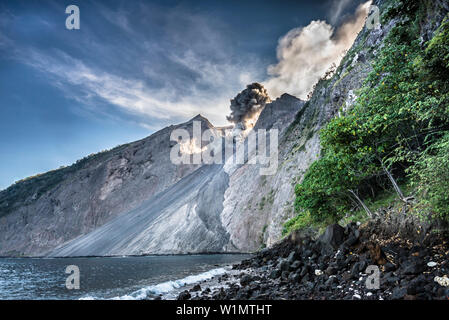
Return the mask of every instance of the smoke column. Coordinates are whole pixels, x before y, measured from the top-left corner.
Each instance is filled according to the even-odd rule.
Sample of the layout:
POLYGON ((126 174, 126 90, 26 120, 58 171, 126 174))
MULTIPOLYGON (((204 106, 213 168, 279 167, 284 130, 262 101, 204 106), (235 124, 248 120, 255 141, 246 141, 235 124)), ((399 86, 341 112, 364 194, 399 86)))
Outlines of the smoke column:
POLYGON ((247 127, 249 122, 256 117, 263 109, 267 103, 272 102, 264 86, 258 83, 253 83, 249 85, 242 91, 233 99, 232 98, 230 107, 231 113, 228 117, 227 115, 227 120, 237 125, 241 125, 245 130, 247 127))

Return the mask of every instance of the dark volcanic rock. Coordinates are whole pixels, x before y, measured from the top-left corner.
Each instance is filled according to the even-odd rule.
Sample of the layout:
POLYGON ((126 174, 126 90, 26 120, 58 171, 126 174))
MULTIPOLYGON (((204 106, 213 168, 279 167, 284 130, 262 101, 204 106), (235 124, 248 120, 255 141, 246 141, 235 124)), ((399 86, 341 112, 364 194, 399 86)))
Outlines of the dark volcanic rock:
POLYGON ((358 262, 354 264, 351 270, 351 277, 354 279, 358 278, 359 274, 362 269, 362 265, 361 265, 362 263, 360 262, 358 262))
POLYGON ((283 260, 279 263, 278 268, 282 271, 288 271, 289 269, 289 264, 287 260, 283 260))
POLYGON ((422 273, 425 268, 423 261, 435 260, 442 267, 446 249, 442 249, 437 253, 431 250, 425 250, 419 247, 410 249, 405 245, 395 245, 385 248, 369 239, 359 237, 360 243, 348 248, 347 252, 338 252, 332 255, 321 255, 317 251, 321 250, 321 239, 316 241, 310 239, 297 248, 297 243, 293 243, 288 238, 269 251, 265 251, 239 266, 253 273, 242 272, 238 276, 241 286, 227 282, 229 288, 217 290, 210 295, 204 293, 202 298, 225 299, 333 299, 356 300, 361 299, 376 300, 381 299, 410 300, 447 299, 448 292, 446 288, 440 288, 433 279, 436 275, 441 276, 447 270, 443 268, 430 268, 428 273, 422 273), (380 260, 385 259, 384 251, 394 253, 390 258, 396 265, 389 262, 381 269, 380 288, 368 289, 366 285, 366 268, 373 263, 371 256, 380 260), (252 269, 255 260, 261 266, 257 269, 252 269), (313 255, 305 256, 300 254, 308 251, 313 255), (262 255, 271 259, 261 259, 262 255), (294 257, 298 259, 291 262, 294 257))
POLYGON ((300 256, 297 251, 295 251, 295 250, 291 252, 288 257, 287 260, 288 263, 291 264, 295 261, 300 258, 300 256))
POLYGON ((407 287, 407 294, 410 295, 415 295, 421 293, 423 293, 425 290, 424 286, 425 284, 425 279, 422 278, 424 277, 419 277, 411 281, 407 287))
POLYGON ((351 273, 347 272, 343 273, 342 277, 343 281, 347 281, 346 282, 350 280, 352 277, 351 273))
POLYGON ((297 260, 295 261, 290 265, 290 269, 291 271, 295 271, 301 267, 302 263, 301 261, 297 260))
POLYGON ((201 286, 198 284, 194 286, 190 291, 192 292, 196 292, 201 291, 201 286))
POLYGON ((406 275, 415 275, 421 273, 425 270, 425 266, 423 262, 421 260, 414 258, 415 259, 410 259, 404 263, 403 268, 403 273, 406 275))
POLYGON ((275 269, 271 271, 270 276, 271 279, 276 279, 280 277, 281 275, 281 270, 277 269, 275 269))
POLYGON ((389 297, 393 300, 399 300, 404 298, 407 293, 407 289, 406 288, 402 288, 398 287, 394 289, 391 296, 389 297))
POLYGON ((240 284, 243 286, 247 286, 249 284, 253 281, 253 277, 250 275, 244 275, 240 280, 240 284))
POLYGON ((392 263, 388 262, 389 263, 385 264, 384 269, 385 272, 388 272, 396 270, 396 268, 392 263))
POLYGON ((191 298, 191 294, 186 290, 182 292, 178 295, 178 300, 187 300, 191 298))
POLYGON ((334 275, 337 273, 337 268, 332 266, 330 266, 325 270, 325 274, 329 276, 334 275))
POLYGON ((294 283, 296 283, 300 281, 301 280, 301 276, 297 273, 290 273, 288 280, 294 283))
POLYGON ((334 224, 329 226, 328 226, 324 234, 323 235, 320 239, 322 243, 326 245, 330 245, 332 248, 336 249, 344 242, 345 234, 345 229, 339 225, 338 224, 334 224))
POLYGON ((301 270, 300 275, 302 277, 306 276, 310 271, 310 267, 309 265, 305 265, 301 270))
POLYGON ((285 280, 287 280, 289 278, 290 272, 288 271, 283 271, 281 274, 281 278, 285 280))

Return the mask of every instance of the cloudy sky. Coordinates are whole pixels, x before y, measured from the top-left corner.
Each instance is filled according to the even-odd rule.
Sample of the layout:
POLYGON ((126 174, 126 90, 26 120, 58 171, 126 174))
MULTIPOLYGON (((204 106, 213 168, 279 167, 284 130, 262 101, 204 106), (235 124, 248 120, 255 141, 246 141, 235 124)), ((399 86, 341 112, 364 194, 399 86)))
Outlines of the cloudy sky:
POLYGON ((273 99, 285 91, 301 97, 322 70, 337 57, 348 43, 347 36, 338 35, 338 30, 349 24, 352 29, 359 28, 356 10, 364 1, 355 0, 299 1, 206 0, 114 1, 63 1, 1 0, 0 8, 0 190, 22 178, 70 164, 86 155, 145 137, 167 125, 185 121, 200 113, 210 119, 215 125, 227 125, 226 117, 230 112, 229 101, 248 84, 255 81, 265 83, 273 99), (80 30, 67 30, 65 7, 75 3, 80 9, 80 30), (323 59, 309 59, 310 56, 325 55, 323 59))

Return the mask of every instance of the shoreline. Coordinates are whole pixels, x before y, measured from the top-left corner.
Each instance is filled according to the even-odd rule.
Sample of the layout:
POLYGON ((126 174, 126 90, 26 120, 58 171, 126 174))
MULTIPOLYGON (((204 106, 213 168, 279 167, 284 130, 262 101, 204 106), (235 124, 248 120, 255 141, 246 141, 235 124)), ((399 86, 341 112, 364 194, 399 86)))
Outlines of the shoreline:
POLYGON ((449 300, 449 245, 445 240, 435 238, 428 243, 411 243, 410 239, 380 239, 370 231, 360 229, 354 224, 350 224, 344 228, 338 225, 329 226, 324 235, 316 239, 296 233, 271 248, 260 251, 252 257, 232 266, 232 275, 226 274, 216 277, 212 286, 207 282, 201 283, 197 286, 187 287, 178 295, 177 300, 449 300))
POLYGON ((26 256, 22 257, 14 256, 0 256, 0 259, 64 259, 95 258, 119 258, 142 257, 161 257, 184 256, 191 256, 214 255, 254 255, 257 253, 233 252, 201 252, 199 253, 172 254, 154 254, 132 255, 117 255, 95 256, 97 255, 89 256, 69 256, 65 257, 43 256, 26 256))

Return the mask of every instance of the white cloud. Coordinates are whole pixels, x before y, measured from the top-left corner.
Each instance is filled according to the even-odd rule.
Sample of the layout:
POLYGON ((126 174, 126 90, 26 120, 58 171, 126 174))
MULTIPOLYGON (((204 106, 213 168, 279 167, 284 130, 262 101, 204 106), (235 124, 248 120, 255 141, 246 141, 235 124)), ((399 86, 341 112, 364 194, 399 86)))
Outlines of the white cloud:
POLYGON ((313 21, 306 27, 293 29, 280 39, 277 49, 278 64, 269 66, 268 72, 271 77, 264 83, 271 97, 276 97, 286 92, 296 96, 300 98, 305 99, 315 83, 321 78, 334 62, 337 66, 341 61, 344 51, 349 49, 352 45, 357 35, 364 25, 371 1, 359 6, 353 18, 343 24, 336 30, 325 21, 313 21))
MULTIPOLYGON (((231 39, 223 39, 221 34, 212 28, 211 22, 196 16, 191 16, 174 11, 169 14, 169 20, 181 21, 185 28, 179 29, 179 24, 167 24, 164 28, 165 35, 157 41, 151 41, 144 32, 133 31, 131 18, 127 12, 104 12, 126 34, 129 41, 125 44, 103 41, 85 24, 84 29, 88 35, 77 46, 86 55, 81 59, 60 50, 40 49, 9 43, 7 38, 0 38, 0 46, 8 46, 12 56, 50 76, 52 84, 61 89, 66 95, 95 112, 95 104, 99 98, 138 118, 135 123, 147 128, 153 128, 158 121, 167 123, 191 118, 200 112, 216 125, 227 125, 226 117, 229 113, 230 100, 248 84, 259 79, 264 70, 258 61, 248 63, 250 57, 233 56, 231 39)), ((267 68, 270 76, 264 83, 273 98, 285 92, 304 98, 316 82, 332 64, 340 62, 342 52, 351 46, 364 21, 366 5, 359 8, 354 18, 335 30, 324 21, 313 21, 307 27, 294 29, 280 39, 277 49, 278 63, 267 68)), ((340 16, 342 8, 336 11, 340 16)))
POLYGON ((250 62, 248 57, 235 56, 229 46, 230 39, 220 32, 222 26, 206 17, 176 9, 166 12, 163 7, 151 7, 141 4, 141 10, 145 16, 156 16, 164 21, 163 25, 145 24, 145 20, 139 20, 130 12, 120 11, 115 12, 98 4, 99 10, 108 21, 120 29, 120 33, 111 41, 90 24, 86 23, 82 26, 83 36, 72 42, 65 51, 12 41, 8 38, 0 35, 0 49, 4 49, 9 58, 18 60, 40 71, 49 78, 49 82, 61 90, 66 96, 79 102, 80 110, 75 110, 79 114, 102 117, 108 113, 110 118, 116 119, 120 114, 110 109, 105 111, 104 104, 99 105, 99 99, 133 116, 131 120, 146 128, 160 129, 157 124, 173 123, 189 119, 200 113, 216 125, 228 125, 226 118, 229 112, 230 99, 251 81, 263 74, 264 69, 259 66, 257 61, 250 62), (137 19, 138 28, 133 24, 137 19))
MULTIPOLYGON (((176 57, 176 62, 195 71, 203 80, 213 82, 215 87, 220 87, 222 91, 200 90, 194 86, 190 86, 191 94, 187 96, 179 96, 174 88, 164 88, 160 90, 148 87, 143 80, 118 76, 103 70, 97 70, 87 66, 81 61, 76 59, 61 51, 56 51, 51 55, 36 50, 32 50, 27 53, 27 58, 24 62, 51 76, 53 84, 64 90, 69 97, 86 104, 99 97, 109 103, 119 107, 129 113, 149 117, 146 119, 158 119, 163 120, 173 118, 179 118, 188 119, 199 113, 207 117, 213 124, 222 125, 227 123, 225 117, 229 110, 229 96, 233 95, 236 89, 244 86, 249 77, 244 71, 240 77, 237 65, 218 65, 198 59, 193 53, 189 52, 182 56, 176 57), (231 84, 229 78, 232 73, 237 74, 238 84, 231 84), (79 90, 71 90, 73 85, 83 93, 79 95, 79 90)), ((145 127, 150 128, 142 119, 140 124, 145 127)))

